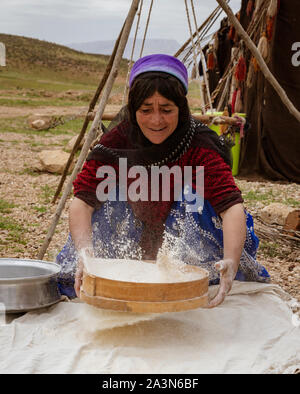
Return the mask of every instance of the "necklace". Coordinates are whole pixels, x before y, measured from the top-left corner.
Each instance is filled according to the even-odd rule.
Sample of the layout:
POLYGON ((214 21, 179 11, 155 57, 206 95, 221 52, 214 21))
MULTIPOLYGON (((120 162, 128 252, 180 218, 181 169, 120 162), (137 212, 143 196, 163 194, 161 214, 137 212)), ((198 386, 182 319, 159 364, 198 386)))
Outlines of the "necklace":
MULTIPOLYGON (((173 162, 178 160, 181 156, 185 154, 190 147, 197 128, 197 124, 195 120, 191 117, 189 126, 188 130, 179 143, 177 147, 172 150, 169 154, 160 160, 144 164, 145 168, 150 168, 153 166, 160 166, 164 165, 169 162, 173 162)), ((122 157, 124 157, 119 150, 110 148, 103 145, 99 143, 94 147, 94 151, 101 151, 109 155, 113 156, 117 160, 122 157)))

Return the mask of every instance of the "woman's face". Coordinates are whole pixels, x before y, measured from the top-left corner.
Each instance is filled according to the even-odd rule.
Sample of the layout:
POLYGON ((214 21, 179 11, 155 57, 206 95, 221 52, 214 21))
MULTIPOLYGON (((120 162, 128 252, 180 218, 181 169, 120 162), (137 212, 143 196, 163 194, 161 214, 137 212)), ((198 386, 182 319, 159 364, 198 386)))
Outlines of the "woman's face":
POLYGON ((174 102, 169 100, 161 95, 157 91, 151 97, 147 98, 136 112, 136 120, 144 136, 154 144, 160 144, 168 138, 175 130, 178 123, 179 109, 174 102))

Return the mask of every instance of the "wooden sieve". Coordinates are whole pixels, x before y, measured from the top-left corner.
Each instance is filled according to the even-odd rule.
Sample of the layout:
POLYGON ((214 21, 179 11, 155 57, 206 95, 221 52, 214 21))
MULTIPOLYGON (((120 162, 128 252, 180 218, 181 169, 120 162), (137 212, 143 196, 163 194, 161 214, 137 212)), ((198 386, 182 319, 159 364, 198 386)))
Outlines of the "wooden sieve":
MULTIPOLYGON (((208 302, 208 272, 201 267, 190 265, 186 265, 185 272, 196 273, 198 278, 192 281, 160 283, 138 282, 132 282, 109 279, 93 275, 84 270, 83 275, 83 281, 80 294, 81 300, 98 308, 119 311, 139 313, 153 313, 176 312, 193 309, 206 306, 208 302)), ((148 261, 150 263, 155 263, 155 261, 148 261)))

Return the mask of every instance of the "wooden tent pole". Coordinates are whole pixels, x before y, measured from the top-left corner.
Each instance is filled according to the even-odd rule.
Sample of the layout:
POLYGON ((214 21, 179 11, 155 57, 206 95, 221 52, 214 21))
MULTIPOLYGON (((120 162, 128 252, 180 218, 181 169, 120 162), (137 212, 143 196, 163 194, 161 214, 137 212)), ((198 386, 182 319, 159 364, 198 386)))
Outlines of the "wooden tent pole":
MULTIPOLYGON (((212 14, 212 16, 208 22, 201 30, 201 33, 199 29, 198 28, 200 39, 200 41, 205 39, 205 36, 214 24, 215 22, 219 17, 223 11, 221 7, 219 5, 218 7, 218 11, 216 14, 212 14)), ((191 57, 192 48, 189 48, 185 53, 184 57, 182 57, 182 61, 185 63, 189 57, 190 55, 191 57)), ((226 0, 229 1, 231 0, 226 0)))
POLYGON ((72 185, 85 160, 91 145, 95 138, 101 123, 102 116, 114 83, 114 81, 117 76, 119 67, 125 48, 139 3, 140 0, 133 0, 125 22, 124 28, 112 67, 111 71, 107 80, 103 94, 100 100, 99 106, 85 141, 79 157, 58 205, 51 224, 43 244, 38 255, 38 259, 43 259, 46 251, 52 239, 56 227, 62 211, 65 205, 67 199, 72 189, 72 185))
MULTIPOLYGON (((199 34, 202 30, 207 24, 216 14, 219 11, 220 7, 219 5, 212 13, 202 24, 198 29, 193 35, 193 38, 195 38, 198 32, 199 34)), ((188 38, 188 39, 182 46, 174 55, 174 57, 178 57, 185 49, 189 44, 191 41, 191 37, 188 38)))
POLYGON ((145 42, 148 29, 150 18, 152 10, 153 4, 153 0, 151 0, 150 8, 149 8, 147 20, 145 29, 143 39, 141 48, 139 57, 141 58, 143 53, 144 47, 145 42))
POLYGON ((233 25, 240 36, 241 36, 248 48, 256 59, 261 70, 265 77, 273 87, 278 94, 281 99, 283 103, 288 109, 291 114, 300 122, 300 113, 294 105, 290 100, 284 90, 273 75, 269 69, 263 58, 259 52, 256 46, 243 28, 234 14, 231 9, 224 0, 216 0, 223 9, 227 15, 230 21, 233 25))
POLYGON ((53 205, 55 203, 61 191, 66 178, 70 167, 73 161, 75 155, 79 148, 81 142, 84 136, 90 121, 90 113, 93 112, 99 97, 106 83, 113 64, 113 63, 124 27, 125 21, 119 35, 115 43, 114 48, 107 65, 104 73, 97 89, 90 103, 83 125, 70 154, 68 160, 66 164, 58 186, 52 201, 53 205))
MULTIPOLYGON (((209 86, 209 82, 207 76, 207 70, 205 57, 201 46, 201 43, 199 34, 197 30, 197 23, 196 14, 195 12, 193 0, 190 0, 192 8, 193 15, 195 27, 196 29, 197 35, 196 48, 198 44, 198 48, 200 52, 200 57, 202 65, 204 81, 205 81, 205 87, 206 89, 209 106, 212 114, 213 110, 211 98, 209 86)), ((198 69, 198 75, 199 73, 199 67, 198 69)))
POLYGON ((137 35, 139 27, 140 21, 143 5, 143 0, 141 0, 139 10, 137 14, 138 16, 137 20, 135 33, 134 37, 133 42, 131 53, 130 60, 128 64, 128 68, 127 73, 126 80, 124 88, 123 98, 122 103, 122 108, 124 107, 127 95, 129 84, 130 83, 128 83, 131 70, 133 63, 133 59, 135 48, 137 35))
POLYGON ((199 66, 198 68, 196 49, 194 43, 192 30, 188 7, 187 2, 187 0, 183 0, 185 1, 185 5, 187 18, 189 30, 190 31, 191 41, 193 51, 194 65, 196 71, 196 75, 197 83, 199 88, 201 105, 201 110, 203 115, 205 115, 206 109, 205 101, 203 95, 202 86, 199 73, 199 66))

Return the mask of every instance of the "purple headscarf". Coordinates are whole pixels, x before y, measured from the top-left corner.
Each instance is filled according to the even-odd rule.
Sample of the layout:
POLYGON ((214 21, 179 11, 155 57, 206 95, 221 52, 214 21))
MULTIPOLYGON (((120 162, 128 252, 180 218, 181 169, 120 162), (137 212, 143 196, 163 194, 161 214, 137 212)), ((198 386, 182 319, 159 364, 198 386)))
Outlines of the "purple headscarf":
POLYGON ((129 86, 131 87, 134 80, 137 76, 143 73, 148 72, 154 72, 154 71, 167 73, 177 78, 183 85, 187 94, 188 88, 188 76, 187 69, 181 61, 174 57, 169 55, 163 54, 154 54, 143 57, 136 61, 132 68, 130 75, 129 82, 129 86))

